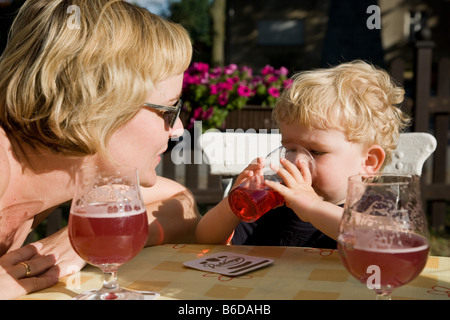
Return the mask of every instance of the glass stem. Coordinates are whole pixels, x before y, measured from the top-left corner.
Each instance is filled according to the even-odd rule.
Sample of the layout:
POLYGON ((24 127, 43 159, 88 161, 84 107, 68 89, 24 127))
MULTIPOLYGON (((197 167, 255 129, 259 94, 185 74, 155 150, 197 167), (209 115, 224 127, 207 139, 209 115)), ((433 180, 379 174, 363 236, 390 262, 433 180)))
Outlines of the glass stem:
POLYGON ((113 292, 118 290, 119 288, 118 282, 117 279, 117 270, 113 270, 115 271, 104 272, 103 289, 113 292))
POLYGON ((383 293, 381 294, 377 294, 376 299, 377 300, 391 300, 391 294, 389 293, 383 293))

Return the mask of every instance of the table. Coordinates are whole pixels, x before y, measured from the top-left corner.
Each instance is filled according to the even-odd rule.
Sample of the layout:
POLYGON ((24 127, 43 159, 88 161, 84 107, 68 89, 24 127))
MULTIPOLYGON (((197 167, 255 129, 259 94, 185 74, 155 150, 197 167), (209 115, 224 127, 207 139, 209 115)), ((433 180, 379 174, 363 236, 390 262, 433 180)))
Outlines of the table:
MULTIPOLYGON (((159 300, 180 299, 203 300, 228 299, 250 300, 335 299, 363 299, 374 300, 375 296, 374 292, 353 278, 342 265, 337 250, 290 247, 241 246, 182 244, 169 244, 146 248, 132 260, 120 268, 118 273, 120 285, 130 289, 160 292, 159 300), (219 252, 230 252, 274 259, 274 263, 268 266, 236 277, 230 277, 193 269, 183 266, 185 262, 219 252)), ((450 300, 450 258, 430 256, 426 266, 421 275, 408 285, 395 289, 392 299, 405 299, 450 300)), ((102 275, 99 269, 92 266, 86 266, 82 271, 62 279, 53 287, 21 297, 22 300, 39 299, 70 299, 84 291, 101 287, 102 275)))

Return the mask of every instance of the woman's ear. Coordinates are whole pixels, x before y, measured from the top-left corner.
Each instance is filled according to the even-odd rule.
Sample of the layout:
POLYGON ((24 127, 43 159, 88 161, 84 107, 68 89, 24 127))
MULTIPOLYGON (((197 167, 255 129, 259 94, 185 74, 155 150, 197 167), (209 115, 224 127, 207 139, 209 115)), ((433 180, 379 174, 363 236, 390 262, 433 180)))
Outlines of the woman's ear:
POLYGON ((363 173, 370 174, 377 173, 380 169, 385 159, 386 155, 384 150, 381 146, 377 145, 372 145, 367 151, 364 163, 361 169, 363 169, 362 170, 361 174, 365 174, 363 173))

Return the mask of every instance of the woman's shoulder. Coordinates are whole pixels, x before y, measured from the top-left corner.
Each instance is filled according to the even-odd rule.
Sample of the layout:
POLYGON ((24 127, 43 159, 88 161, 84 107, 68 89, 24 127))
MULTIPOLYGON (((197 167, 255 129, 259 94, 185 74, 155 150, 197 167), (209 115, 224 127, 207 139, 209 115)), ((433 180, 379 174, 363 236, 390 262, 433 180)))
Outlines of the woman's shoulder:
POLYGON ((11 149, 11 145, 4 131, 0 127, 0 166, 1 170, 0 179, 0 199, 6 190, 9 184, 10 178, 10 162, 9 158, 8 153, 11 149))
POLYGON ((158 176, 155 184, 151 187, 140 189, 146 203, 154 202, 163 200, 168 199, 176 195, 183 193, 187 195, 191 196, 191 193, 188 188, 179 183, 178 182, 164 177, 158 176))

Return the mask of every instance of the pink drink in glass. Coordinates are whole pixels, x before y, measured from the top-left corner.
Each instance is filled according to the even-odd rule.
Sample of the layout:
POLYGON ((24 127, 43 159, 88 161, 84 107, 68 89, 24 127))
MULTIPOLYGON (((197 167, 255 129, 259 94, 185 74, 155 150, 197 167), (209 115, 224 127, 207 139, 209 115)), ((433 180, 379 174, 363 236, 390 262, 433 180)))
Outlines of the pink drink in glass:
POLYGON ((239 186, 232 190, 228 198, 229 204, 232 210, 238 218, 245 222, 252 222, 258 220, 263 215, 273 208, 277 207, 285 202, 284 198, 277 192, 261 184, 260 188, 249 189, 245 187, 239 186))
POLYGON ((315 170, 315 164, 314 159, 310 153, 303 147, 293 144, 289 144, 286 146, 282 146, 274 150, 266 156, 264 168, 261 169, 261 174, 257 173, 243 181, 238 187, 232 189, 228 197, 228 201, 231 209, 236 216, 241 220, 245 222, 253 222, 257 220, 266 213, 277 206, 282 205, 285 201, 284 197, 274 190, 265 185, 264 180, 268 180, 283 183, 282 179, 274 170, 275 167, 283 167, 279 159, 285 159, 298 166, 298 162, 305 162, 313 178, 315 170))
POLYGON ((88 210, 84 212, 71 212, 69 223, 69 238, 74 249, 80 257, 91 264, 105 268, 109 265, 113 269, 122 264, 130 260, 139 253, 146 243, 148 232, 147 214, 145 209, 131 210, 127 212, 110 212, 103 206, 96 206, 93 213, 88 210), (103 213, 98 212, 103 209, 103 213))
POLYGON ((394 240, 389 246, 385 245, 374 248, 358 247, 358 245, 349 245, 345 243, 338 242, 338 249, 343 263, 347 270, 362 283, 366 284, 372 273, 368 271, 368 266, 378 266, 380 271, 380 284, 381 288, 392 290, 397 287, 401 286, 408 283, 418 276, 425 266, 428 257, 429 247, 427 240, 423 237, 416 234, 404 233, 386 232, 386 239, 394 240))

